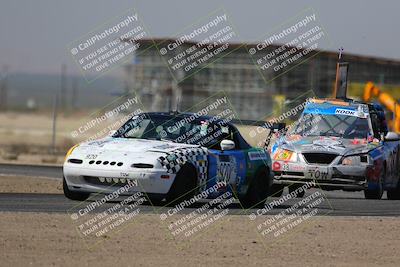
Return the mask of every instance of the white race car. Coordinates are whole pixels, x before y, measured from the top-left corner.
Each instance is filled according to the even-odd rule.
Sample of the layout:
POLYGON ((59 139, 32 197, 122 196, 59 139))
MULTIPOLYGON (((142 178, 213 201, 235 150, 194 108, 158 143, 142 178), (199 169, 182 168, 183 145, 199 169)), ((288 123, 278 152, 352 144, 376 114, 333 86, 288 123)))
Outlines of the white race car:
POLYGON ((71 148, 67 153, 63 169, 64 175, 63 186, 65 197, 74 200, 86 200, 91 193, 111 193, 121 188, 126 188, 121 195, 130 195, 136 192, 143 192, 153 204, 160 204, 164 200, 171 202, 177 199, 187 199, 198 193, 218 185, 216 192, 211 192, 206 198, 212 198, 231 190, 240 199, 243 206, 249 207, 262 204, 267 197, 272 181, 271 160, 268 153, 263 148, 253 148, 247 143, 233 124, 207 116, 195 117, 190 113, 160 113, 144 113, 130 119, 113 135, 99 140, 82 143, 71 148))

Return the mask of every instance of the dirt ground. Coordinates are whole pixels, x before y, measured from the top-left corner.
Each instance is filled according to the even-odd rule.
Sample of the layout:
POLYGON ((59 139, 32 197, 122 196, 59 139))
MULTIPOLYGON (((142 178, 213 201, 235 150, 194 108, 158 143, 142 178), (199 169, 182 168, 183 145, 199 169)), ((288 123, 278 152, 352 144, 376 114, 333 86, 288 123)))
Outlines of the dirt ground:
POLYGON ((44 193, 42 194, 49 193, 57 193, 62 194, 62 183, 61 179, 45 178, 35 178, 23 176, 6 176, 0 175, 0 193, 44 193))
POLYGON ((83 240, 76 231, 68 215, 60 214, 12 213, 0 213, 0 236, 2 241, 0 247, 1 266, 118 266, 273 266, 397 266, 400 258, 398 251, 400 243, 400 232, 395 230, 400 226, 399 220, 394 218, 384 218, 316 217, 307 222, 307 225, 283 240, 261 240, 244 216, 228 216, 195 239, 186 239, 177 243, 166 231, 160 222, 158 215, 147 214, 140 215, 122 231, 111 234, 89 251, 85 242, 96 242, 96 240, 83 240))
MULTIPOLYGON (((256 232, 254 224, 250 223, 247 216, 226 216, 195 237, 177 241, 172 236, 157 214, 139 214, 120 231, 112 232, 100 238, 91 237, 83 239, 76 230, 73 222, 68 214, 0 212, 0 266, 173 266, 311 266, 398 266, 400 255, 398 251, 400 244, 400 222, 399 218, 359 217, 313 217, 289 234, 282 238, 266 239, 256 232)), ((61 193, 61 182, 52 179, 0 176, 0 192, 41 193, 61 193)))

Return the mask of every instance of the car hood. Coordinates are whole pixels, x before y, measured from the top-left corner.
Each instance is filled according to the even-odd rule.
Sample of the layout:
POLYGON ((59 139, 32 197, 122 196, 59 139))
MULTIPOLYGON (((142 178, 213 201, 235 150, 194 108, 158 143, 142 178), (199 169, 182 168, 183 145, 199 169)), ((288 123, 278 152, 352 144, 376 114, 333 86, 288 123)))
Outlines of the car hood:
POLYGON ((126 160, 132 163, 145 163, 156 164, 158 167, 158 159, 162 156, 164 156, 177 149, 186 148, 195 148, 200 146, 153 140, 118 138, 109 137, 99 140, 86 142, 82 143, 74 149, 69 158, 86 159, 109 161, 122 161, 126 160))
POLYGON ((286 149, 300 153, 308 152, 323 153, 333 153, 341 155, 346 155, 367 153, 371 150, 379 146, 379 142, 369 142, 365 139, 346 139, 335 137, 323 137, 321 136, 305 137, 294 135, 293 136, 285 137, 278 141, 275 147, 286 149))
POLYGON ((149 152, 153 152, 168 153, 180 148, 185 148, 200 147, 195 145, 184 144, 164 141, 143 139, 116 138, 108 137, 103 139, 81 143, 75 150, 96 152, 103 151, 111 151, 140 153, 149 152))

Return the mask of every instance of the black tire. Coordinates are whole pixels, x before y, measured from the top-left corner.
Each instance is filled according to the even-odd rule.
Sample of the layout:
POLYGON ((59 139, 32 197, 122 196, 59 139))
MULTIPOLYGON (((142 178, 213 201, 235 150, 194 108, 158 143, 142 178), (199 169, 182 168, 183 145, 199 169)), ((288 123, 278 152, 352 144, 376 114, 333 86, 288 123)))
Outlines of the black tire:
POLYGON ((269 186, 269 179, 271 179, 268 169, 260 169, 256 174, 251 183, 247 192, 245 196, 239 198, 242 206, 247 209, 253 207, 262 208, 269 194, 270 187, 269 186))
POLYGON ((69 190, 69 189, 66 182, 65 178, 63 176, 63 188, 64 196, 69 199, 72 200, 80 201, 84 201, 88 199, 90 195, 90 193, 85 193, 74 191, 69 190))
POLYGON ((381 199, 384 191, 383 186, 383 179, 385 178, 386 174, 386 168, 384 165, 384 169, 379 178, 378 185, 378 189, 371 190, 365 189, 364 192, 365 199, 381 199))
POLYGON ((187 200, 193 197, 195 193, 195 189, 197 185, 197 173, 196 168, 189 164, 185 164, 179 171, 176 176, 174 181, 169 191, 166 196, 166 200, 169 205, 175 205, 180 202, 187 200))
MULTIPOLYGON (((288 187, 289 191, 289 193, 293 193, 294 192, 299 188, 303 185, 301 185, 293 184, 288 187)), ((303 198, 305 194, 305 190, 300 190, 302 191, 297 191, 296 196, 296 198, 303 198)))
POLYGON ((387 191, 387 198, 390 200, 400 200, 400 189, 398 185, 396 189, 392 189, 387 191))
POLYGON ((270 191, 269 196, 274 197, 278 197, 282 196, 283 191, 285 186, 280 184, 273 184, 271 187, 270 191))
POLYGON ((400 200, 400 181, 398 181, 397 187, 394 189, 387 190, 387 198, 390 200, 400 200))

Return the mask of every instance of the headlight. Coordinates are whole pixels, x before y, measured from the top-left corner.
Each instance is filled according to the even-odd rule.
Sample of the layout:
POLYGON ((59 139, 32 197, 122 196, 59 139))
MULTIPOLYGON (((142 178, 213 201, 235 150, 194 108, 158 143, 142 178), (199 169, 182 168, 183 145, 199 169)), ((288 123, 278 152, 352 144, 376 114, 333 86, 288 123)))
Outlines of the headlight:
POLYGON ((298 160, 298 154, 295 152, 289 150, 283 149, 277 149, 277 150, 274 156, 274 160, 289 161, 293 162, 297 162, 298 160))
POLYGON ((358 155, 356 156, 350 156, 343 158, 342 163, 342 165, 347 165, 352 166, 364 164, 368 164, 370 160, 368 155, 358 155))
POLYGON ((70 154, 71 155, 74 149, 80 145, 78 144, 76 145, 75 145, 69 149, 67 153, 66 154, 65 158, 64 159, 64 163, 70 154))

